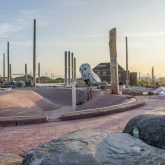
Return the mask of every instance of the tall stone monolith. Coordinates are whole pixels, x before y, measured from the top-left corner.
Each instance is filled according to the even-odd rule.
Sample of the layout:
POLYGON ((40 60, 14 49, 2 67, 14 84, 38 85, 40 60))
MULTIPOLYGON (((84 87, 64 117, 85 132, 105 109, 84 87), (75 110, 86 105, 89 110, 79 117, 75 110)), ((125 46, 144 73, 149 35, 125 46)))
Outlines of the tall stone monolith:
POLYGON ((72 51, 71 56, 71 75, 72 79, 71 77, 73 83, 74 79, 74 55, 72 51))
POLYGON ((117 54, 116 43, 116 28, 114 28, 110 30, 109 35, 109 41, 110 57, 110 65, 111 81, 111 89, 113 94, 119 94, 119 85, 118 70, 117 54))
POLYGON ((154 67, 152 67, 152 83, 154 86, 154 67))
POLYGON ((33 24, 33 85, 36 86, 36 19, 34 19, 33 24))
POLYGON ((70 66, 70 51, 68 51, 68 85, 72 84, 71 83, 71 75, 70 72, 71 74, 70 69, 71 69, 70 66))
POLYGON ((25 82, 27 82, 27 64, 25 64, 25 82))
POLYGON ((9 42, 7 42, 7 64, 8 74, 7 77, 9 83, 10 80, 10 64, 9 51, 9 42))
POLYGON ((76 81, 76 58, 74 56, 74 81, 76 81))
POLYGON ((40 83, 40 63, 38 63, 38 83, 40 83))
POLYGON ((67 86, 67 51, 65 51, 64 59, 65 57, 64 62, 64 66, 65 64, 64 68, 65 72, 64 70, 65 83, 65 86, 67 86))
POLYGON ((3 53, 3 80, 5 83, 5 53, 3 53))
POLYGON ((9 66, 9 80, 12 81, 12 67, 10 63, 9 66))
POLYGON ((128 65, 128 42, 127 37, 125 37, 126 43, 126 88, 128 88, 129 84, 129 78, 128 65))

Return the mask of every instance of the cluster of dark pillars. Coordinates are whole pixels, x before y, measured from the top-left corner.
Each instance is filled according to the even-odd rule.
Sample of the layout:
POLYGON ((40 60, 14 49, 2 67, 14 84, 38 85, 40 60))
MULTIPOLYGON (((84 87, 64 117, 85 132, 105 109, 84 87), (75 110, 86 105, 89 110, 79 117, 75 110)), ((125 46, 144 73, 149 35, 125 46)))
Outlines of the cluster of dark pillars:
MULTIPOLYGON (((12 74, 10 61, 9 50, 9 42, 7 42, 7 80, 9 83, 11 80, 11 76, 12 74)), ((5 81, 6 79, 5 75, 6 77, 6 71, 5 67, 6 67, 5 63, 6 63, 5 57, 5 53, 3 53, 3 81, 5 81)))
POLYGON ((65 71, 64 80, 65 86, 72 84, 70 83, 76 80, 76 58, 74 56, 73 52, 67 51, 65 51, 65 56, 64 54, 65 62, 65 71))
MULTIPOLYGON (((33 22, 33 83, 35 87, 36 84, 36 19, 34 19, 33 22)), ((10 45, 8 41, 7 43, 7 81, 11 82, 9 81, 11 81, 12 70, 10 62, 10 47, 9 49, 10 45)), ((6 79, 6 73, 5 66, 6 68, 5 62, 6 62, 5 58, 5 54, 3 54, 3 81, 5 81, 6 79)), ((38 79, 40 83, 40 63, 38 63, 38 79)), ((25 79, 27 82, 27 64, 25 64, 25 79)))

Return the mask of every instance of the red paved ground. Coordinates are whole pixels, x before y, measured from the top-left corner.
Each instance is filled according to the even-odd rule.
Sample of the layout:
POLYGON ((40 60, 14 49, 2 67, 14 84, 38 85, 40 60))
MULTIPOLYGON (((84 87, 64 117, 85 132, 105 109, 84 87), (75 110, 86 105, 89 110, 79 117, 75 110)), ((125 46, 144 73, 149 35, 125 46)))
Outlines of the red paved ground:
POLYGON ((61 122, 54 122, 45 124, 31 125, 25 126, 11 127, 1 128, 0 135, 0 152, 13 152, 21 154, 25 154, 28 150, 41 144, 45 143, 54 138, 73 131, 77 130, 90 128, 95 129, 102 129, 114 131, 122 131, 125 125, 130 118, 139 114, 148 113, 163 113, 164 115, 165 103, 165 99, 153 99, 153 100, 143 107, 135 110, 117 114, 106 116, 94 118, 80 120, 61 122))
MULTIPOLYGON (((127 112, 104 116, 93 118, 83 119, 79 120, 54 122, 43 124, 38 124, 22 126, 20 126, 0 127, 0 151, 1 153, 10 152, 19 153, 17 154, 25 155, 27 151, 39 145, 47 142, 52 139, 76 130, 89 129, 100 129, 114 131, 122 131, 126 124, 128 120, 137 115, 147 113, 156 113, 165 114, 165 97, 153 96, 147 96, 145 97, 138 97, 138 99, 146 100, 147 104, 144 106, 131 111, 127 111, 127 112)), ((68 109, 66 107, 66 109, 64 111, 68 109)))

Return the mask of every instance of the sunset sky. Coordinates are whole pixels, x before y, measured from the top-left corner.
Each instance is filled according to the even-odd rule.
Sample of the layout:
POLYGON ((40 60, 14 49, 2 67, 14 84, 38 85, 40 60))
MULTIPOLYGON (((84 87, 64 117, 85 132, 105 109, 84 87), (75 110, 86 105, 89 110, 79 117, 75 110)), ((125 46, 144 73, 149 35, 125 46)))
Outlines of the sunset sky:
POLYGON ((93 67, 101 62, 109 62, 109 47, 108 43, 109 39, 109 30, 115 27, 117 28, 117 43, 118 63, 125 69, 125 35, 128 39, 129 70, 139 72, 143 75, 151 74, 152 65, 155 69, 155 73, 157 77, 165 77, 165 0, 0 0, 0 69, 0 73, 2 76, 3 60, 3 53, 6 54, 7 42, 8 40, 10 43, 10 59, 12 66, 12 73, 24 73, 24 64, 27 63, 28 67, 28 73, 32 72, 32 47, 33 19, 36 18, 37 22, 37 63, 41 62, 41 71, 42 75, 54 73, 56 77, 64 77, 64 51, 69 50, 73 52, 77 60, 77 75, 80 75, 78 71, 79 66, 83 63, 88 63, 93 67))

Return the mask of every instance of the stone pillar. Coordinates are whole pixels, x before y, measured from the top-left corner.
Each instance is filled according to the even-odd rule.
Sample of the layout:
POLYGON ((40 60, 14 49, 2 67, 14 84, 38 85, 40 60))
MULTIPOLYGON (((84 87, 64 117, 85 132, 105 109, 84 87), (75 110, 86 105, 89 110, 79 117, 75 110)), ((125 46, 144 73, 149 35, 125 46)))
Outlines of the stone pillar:
POLYGON ((40 63, 38 63, 38 83, 40 83, 40 63))
POLYGON ((113 94, 119 94, 119 85, 118 70, 117 54, 116 45, 116 28, 114 28, 110 30, 109 35, 109 41, 110 57, 110 62, 111 68, 110 66, 111 80, 111 89, 113 94))
POLYGON ((74 81, 76 81, 76 58, 74 58, 74 81))
POLYGON ((5 53, 3 53, 3 82, 5 82, 5 53))
POLYGON ((129 84, 129 79, 128 66, 128 46, 127 37, 125 37, 126 43, 126 88, 128 88, 129 84))
POLYGON ((36 86, 36 19, 34 19, 33 26, 33 85, 36 86))
POLYGON ((8 71, 7 80, 10 81, 10 64, 9 51, 9 42, 7 42, 7 65, 8 71))
POLYGON ((10 63, 9 65, 9 75, 10 75, 9 79, 11 82, 12 78, 12 68, 10 63))
POLYGON ((154 67, 152 67, 152 83, 154 86, 154 67))
POLYGON ((70 51, 68 51, 68 84, 70 85, 71 84, 70 77, 70 51))
POLYGON ((139 83, 141 79, 140 73, 139 71, 139 83))
POLYGON ((25 82, 27 82, 27 64, 25 64, 25 82))
POLYGON ((72 51, 71 56, 71 67, 72 79, 72 83, 74 80, 74 55, 72 51))
POLYGON ((64 70, 65 74, 64 72, 65 81, 64 82, 66 87, 67 85, 67 51, 65 51, 65 56, 64 54, 65 58, 65 60, 64 64, 65 62, 64 66, 65 64, 64 68, 65 72, 64 70))
POLYGON ((73 112, 76 108, 76 82, 74 80, 72 83, 72 104, 73 112))

